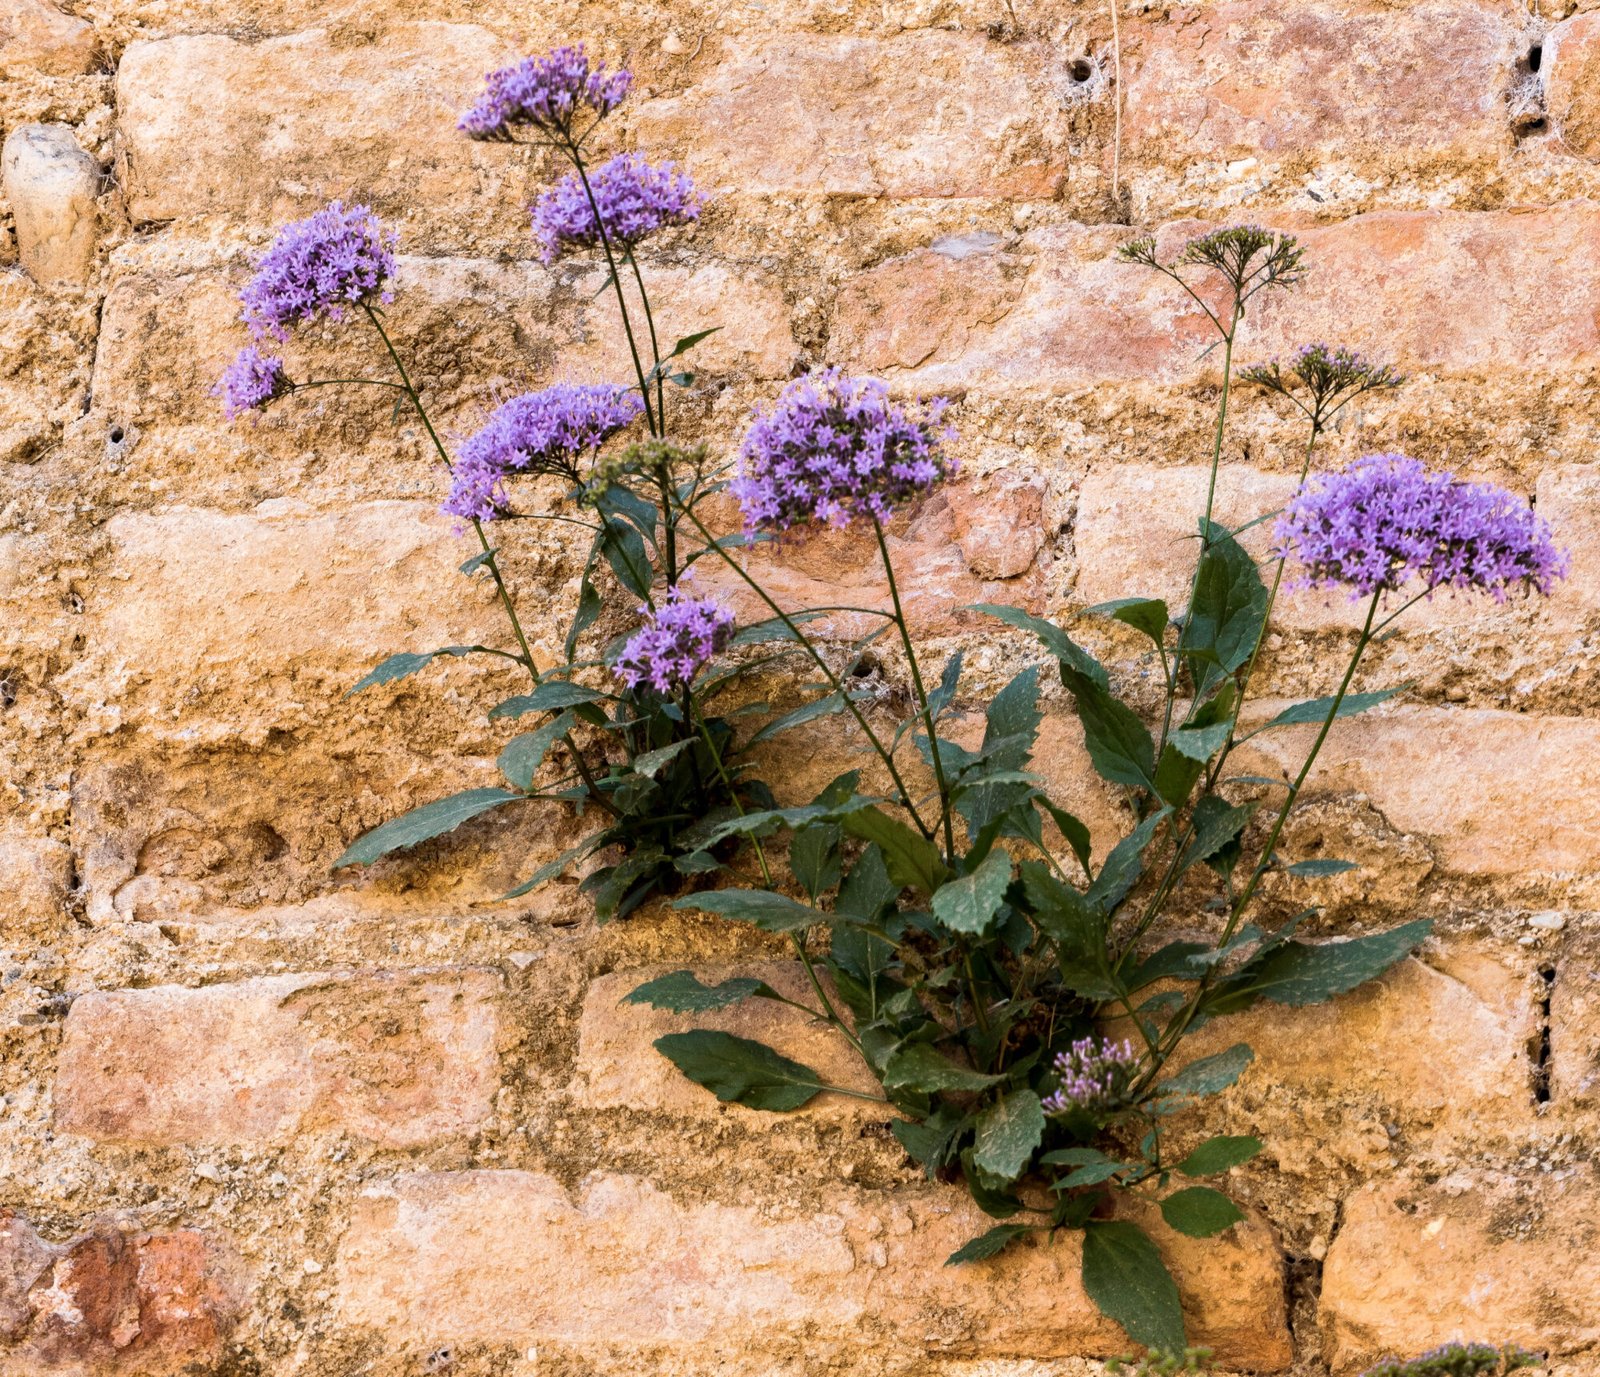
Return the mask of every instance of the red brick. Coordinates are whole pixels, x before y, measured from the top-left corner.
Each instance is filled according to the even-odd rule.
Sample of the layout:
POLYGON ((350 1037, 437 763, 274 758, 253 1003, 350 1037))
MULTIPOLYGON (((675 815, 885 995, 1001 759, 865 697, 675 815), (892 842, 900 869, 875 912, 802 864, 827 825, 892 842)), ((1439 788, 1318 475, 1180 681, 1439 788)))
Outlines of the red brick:
POLYGON ((1591 1168, 1535 1169, 1513 1172, 1457 1171, 1431 1184, 1412 1178, 1366 1185, 1344 1202, 1342 1225, 1325 1261, 1319 1315, 1325 1354, 1336 1374, 1349 1373, 1388 1353, 1413 1354, 1447 1341, 1466 1338, 1515 1343, 1560 1356, 1600 1345, 1600 1313, 1592 1302, 1600 1292, 1600 1257, 1593 1245, 1593 1221, 1600 1204, 1600 1187, 1591 1168))
POLYGON ((1069 117, 1057 93, 1065 81, 1063 53, 1042 43, 999 45, 974 34, 916 30, 888 41, 809 33, 777 34, 758 42, 732 39, 707 79, 682 95, 648 102, 635 115, 639 146, 684 157, 700 183, 712 189, 756 194, 804 192, 860 196, 1050 198, 1067 180, 1069 117))
POLYGON ((499 975, 482 969, 341 976, 287 975, 191 989, 174 986, 86 994, 75 1000, 67 1019, 55 1092, 57 1128, 101 1140, 149 1144, 283 1142, 305 1133, 328 1129, 388 1146, 407 1147, 468 1133, 488 1117, 498 1083, 499 975))
POLYGON ((95 1221, 86 1232, 61 1245, 44 1244, 22 1216, 0 1209, 0 1365, 10 1377, 154 1377, 213 1368, 244 1311, 248 1279, 230 1244, 216 1234, 191 1229, 127 1232, 108 1221, 95 1221))
MULTIPOLYGON (((1099 1315, 1078 1282, 1080 1256, 1075 1236, 1025 1244, 991 1262, 956 1268, 941 1265, 949 1253, 993 1224, 959 1189, 932 1187, 885 1194, 831 1187, 819 1207, 678 1200, 636 1176, 590 1176, 574 1199, 551 1177, 527 1171, 473 1171, 405 1176, 370 1186, 356 1202, 339 1250, 339 1317, 345 1325, 382 1332, 395 1347, 422 1333, 432 1342, 555 1343, 579 1348, 661 1346, 692 1351, 697 1360, 747 1358, 765 1343, 799 1337, 828 1346, 852 1342, 868 1323, 904 1354, 945 1353, 995 1357, 1110 1356, 1128 1346, 1119 1329, 1099 1315)), ((1177 1238, 1153 1221, 1148 1203, 1127 1206, 1153 1231, 1178 1277, 1194 1341, 1215 1346, 1219 1362, 1259 1370, 1281 1370, 1290 1360, 1280 1255, 1269 1230, 1255 1219, 1205 1243, 1177 1238)))

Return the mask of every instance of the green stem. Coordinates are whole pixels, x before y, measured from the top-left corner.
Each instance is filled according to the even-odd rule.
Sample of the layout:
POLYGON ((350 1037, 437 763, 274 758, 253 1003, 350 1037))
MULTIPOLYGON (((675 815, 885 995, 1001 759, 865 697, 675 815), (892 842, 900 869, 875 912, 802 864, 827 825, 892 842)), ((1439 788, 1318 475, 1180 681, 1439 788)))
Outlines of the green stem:
POLYGON ((944 834, 947 863, 954 864, 956 856, 949 788, 941 757, 935 722, 922 679, 917 658, 904 614, 890 557, 880 520, 873 515, 872 524, 886 575, 894 611, 894 617, 906 652, 917 697, 918 708, 928 731, 930 754, 939 790, 940 820, 944 834))

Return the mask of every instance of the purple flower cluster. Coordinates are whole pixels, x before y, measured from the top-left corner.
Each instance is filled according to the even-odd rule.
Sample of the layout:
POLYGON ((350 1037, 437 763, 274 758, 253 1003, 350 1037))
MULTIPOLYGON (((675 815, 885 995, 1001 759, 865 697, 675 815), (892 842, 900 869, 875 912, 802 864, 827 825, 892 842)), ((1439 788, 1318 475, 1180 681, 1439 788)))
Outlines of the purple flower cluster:
POLYGON ((1130 1042, 1087 1037, 1073 1042, 1067 1052, 1057 1054, 1053 1065, 1059 1080, 1058 1090, 1041 1101, 1046 1114, 1057 1115, 1079 1110, 1097 1114, 1108 1113, 1122 1107, 1139 1058, 1130 1042))
POLYGON ((1555 546, 1550 528, 1525 501, 1497 486, 1456 482, 1449 473, 1430 473, 1420 462, 1402 455, 1366 455, 1343 472, 1313 476, 1291 499, 1275 529, 1279 554, 1301 561, 1307 572, 1300 586, 1347 585, 1356 597, 1396 590, 1417 579, 1429 593, 1441 587, 1487 592, 1499 602, 1516 586, 1530 586, 1547 595, 1567 570, 1567 554, 1555 546))
POLYGON ((587 108, 598 120, 619 106, 631 88, 632 76, 626 69, 608 74, 603 63, 592 68, 582 44, 555 49, 544 56, 526 58, 514 65, 488 74, 484 94, 457 126, 472 139, 510 141, 513 125, 526 124, 557 138, 571 139, 575 117, 587 108))
POLYGON ((382 226, 367 206, 345 207, 337 201, 310 217, 284 226, 258 264, 255 276, 240 294, 246 321, 257 340, 269 335, 284 340, 292 327, 324 314, 337 321, 348 304, 391 299, 385 285, 397 270, 393 253, 396 235, 382 226))
POLYGON ((733 612, 713 599, 692 599, 685 597, 676 585, 648 618, 646 624, 627 641, 613 668, 618 677, 630 690, 646 685, 663 696, 671 696, 685 689, 713 656, 727 645, 732 636, 735 619, 733 612))
POLYGON ((267 404, 292 390, 292 385, 285 374, 282 359, 262 353, 252 345, 242 348, 212 390, 212 394, 223 399, 228 419, 232 420, 250 411, 264 408, 267 404))
POLYGON ((635 419, 643 409, 638 395, 610 385, 558 384, 543 390, 518 396, 497 407, 483 427, 461 445, 452 473, 452 484, 442 510, 464 520, 493 520, 508 507, 503 480, 512 473, 556 475, 581 483, 578 462, 635 419))
POLYGON ((628 153, 614 157, 588 174, 593 206, 577 172, 545 191, 531 210, 533 234, 542 246, 542 261, 551 265, 568 249, 593 247, 601 244, 601 225, 610 244, 632 246, 661 229, 691 223, 698 218, 703 202, 687 175, 670 162, 652 165, 636 154, 628 153))
POLYGON ((850 378, 830 368, 790 382, 770 409, 758 412, 741 449, 740 474, 729 486, 742 507, 747 528, 780 531, 818 520, 842 527, 858 515, 886 521, 896 504, 916 496, 954 473, 958 464, 941 449, 950 432, 938 424, 944 408, 942 399, 906 407, 891 401, 885 384, 878 380, 850 378))
POLYGON ((1296 401, 1295 384, 1303 387, 1309 395, 1310 407, 1301 407, 1319 420, 1330 416, 1354 397, 1369 391, 1400 386, 1406 379, 1389 365, 1374 363, 1358 352, 1345 347, 1315 343, 1301 346, 1284 365, 1276 357, 1266 364, 1254 365, 1238 370, 1240 381, 1256 384, 1296 401))

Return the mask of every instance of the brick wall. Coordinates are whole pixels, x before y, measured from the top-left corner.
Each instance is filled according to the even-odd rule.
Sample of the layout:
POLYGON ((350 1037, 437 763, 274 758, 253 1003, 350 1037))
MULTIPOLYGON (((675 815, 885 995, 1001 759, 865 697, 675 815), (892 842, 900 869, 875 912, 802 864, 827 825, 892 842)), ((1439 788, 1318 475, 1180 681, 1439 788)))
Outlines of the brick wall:
MULTIPOLYGON (((1229 1183, 1251 1214, 1213 1248, 1151 1226, 1180 1284, 1192 1331, 1231 1369, 1337 1375, 1459 1335, 1550 1348, 1559 1374, 1600 1374, 1600 481, 1594 461, 1600 357, 1600 11, 1587 0, 1125 0, 1120 203, 1114 196, 1110 10, 1085 0, 733 0, 721 6, 584 0, 0 0, 0 719, 0 1372, 277 1377, 730 1373, 1062 1377, 1126 1346, 1083 1294, 1070 1241, 951 1271, 937 1264, 978 1226, 964 1193, 920 1181, 870 1105, 833 1096, 781 1120, 718 1105, 673 1075, 648 1044, 684 1020, 617 1002, 644 974, 684 966, 794 980, 781 949, 747 930, 658 908, 598 931, 571 888, 486 903, 571 840, 560 812, 489 823, 360 875, 328 870, 357 832, 449 787, 491 781, 502 673, 462 662, 351 700, 342 691, 384 654, 495 634, 495 608, 453 571, 461 557, 418 429, 366 395, 316 394, 230 429, 206 391, 241 339, 233 295, 274 225, 337 196, 367 200, 403 234, 394 323, 447 430, 462 432, 506 390, 619 371, 621 340, 593 267, 537 264, 522 209, 548 173, 531 151, 462 141, 451 128, 484 70, 517 53, 579 36, 639 75, 617 142, 683 158, 715 198, 698 228, 647 255, 668 334, 719 323, 679 412, 683 433, 728 447, 750 407, 798 369, 830 362, 956 397, 964 478, 893 529, 916 631, 935 651, 967 643, 977 688, 997 686, 1030 649, 960 610, 991 597, 1058 615, 1128 592, 1179 595, 1217 376, 1202 319, 1159 279, 1113 262, 1132 225, 1175 243, 1199 222, 1248 217, 1302 234, 1313 276, 1246 322, 1246 362, 1319 337, 1367 348, 1413 378, 1348 414, 1328 457, 1392 448, 1530 493, 1573 549, 1573 577, 1548 604, 1430 605, 1371 656, 1369 685, 1415 680, 1407 699, 1336 733, 1294 839, 1364 867, 1327 884, 1326 934, 1423 914, 1437 925, 1421 956, 1328 1007, 1253 1010, 1215 1033, 1259 1051, 1238 1089, 1184 1131, 1258 1132, 1268 1149, 1229 1183)), ((1278 502, 1298 464, 1295 422, 1258 396, 1241 397, 1222 483, 1224 517, 1278 502)), ((1284 609, 1265 670, 1274 695, 1315 692, 1355 630, 1343 605, 1316 597, 1284 609)), ((554 658, 578 563, 565 536, 515 530, 505 540, 539 655, 554 658)), ((857 604, 882 597, 868 545, 836 534, 770 569, 787 589, 857 604)), ((1121 815, 1089 776, 1075 721, 1053 695, 1039 765, 1108 845, 1121 815)), ((733 1010, 718 1018, 855 1084, 847 1050, 785 1015, 733 1010)), ((854 760, 842 731, 801 732, 768 765, 796 797, 854 760)), ((1137 672, 1137 642, 1087 632, 1119 675, 1137 672)), ((350 349, 330 331, 293 346, 312 365, 350 349)), ((1288 911, 1310 894, 1287 880, 1268 899, 1288 911)))

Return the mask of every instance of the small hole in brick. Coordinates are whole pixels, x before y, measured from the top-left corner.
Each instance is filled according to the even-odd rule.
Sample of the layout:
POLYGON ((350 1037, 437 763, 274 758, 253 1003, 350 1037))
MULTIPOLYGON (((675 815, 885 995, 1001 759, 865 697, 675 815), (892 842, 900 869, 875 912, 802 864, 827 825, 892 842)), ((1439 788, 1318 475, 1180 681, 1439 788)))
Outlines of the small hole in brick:
POLYGON ((1533 1097, 1536 1104, 1547 1104, 1551 1097, 1551 1014, 1552 996, 1557 974, 1554 965, 1545 965, 1538 970, 1540 984, 1538 1006, 1538 1022, 1532 1072, 1533 1097))
POLYGON ((1086 83, 1092 80, 1095 74, 1095 66, 1086 58, 1077 58, 1069 66, 1068 73, 1071 80, 1077 83, 1086 83))
POLYGON ((122 427, 118 426, 113 426, 109 433, 108 440, 113 444, 120 444, 124 438, 124 431, 122 427))
POLYGON ((1527 56, 1528 71, 1535 73, 1539 72, 1542 61, 1542 44, 1535 44, 1530 47, 1527 56))

